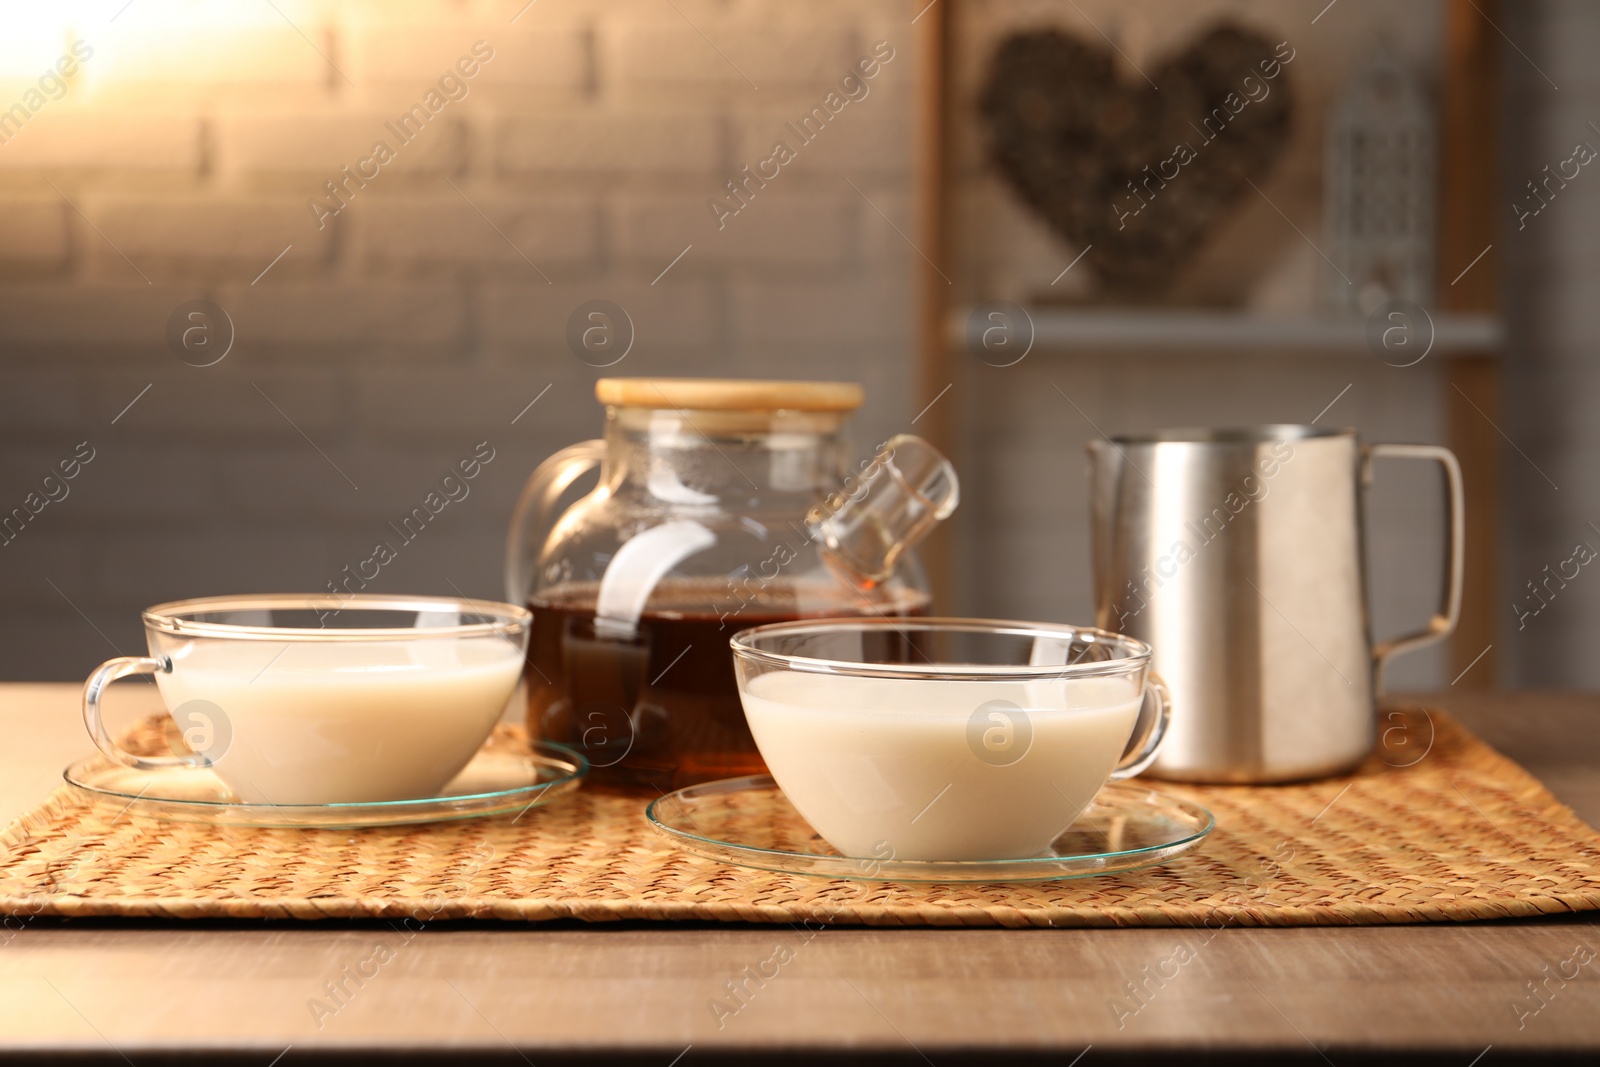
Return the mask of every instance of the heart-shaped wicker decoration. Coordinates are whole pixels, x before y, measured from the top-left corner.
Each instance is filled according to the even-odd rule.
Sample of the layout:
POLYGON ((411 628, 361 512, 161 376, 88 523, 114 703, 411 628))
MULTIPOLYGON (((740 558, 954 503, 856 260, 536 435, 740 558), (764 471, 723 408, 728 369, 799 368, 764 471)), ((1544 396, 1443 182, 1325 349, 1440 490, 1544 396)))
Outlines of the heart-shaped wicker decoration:
POLYGON ((979 105, 992 133, 992 158, 1017 192, 1056 232, 1079 247, 1092 246, 1086 257, 1107 293, 1123 300, 1156 300, 1205 240, 1206 234, 1269 168, 1287 141, 1293 103, 1286 66, 1294 57, 1288 44, 1274 45, 1257 34, 1224 22, 1147 73, 1152 81, 1119 79, 1112 51, 1051 29, 1022 32, 1004 39, 993 60, 979 105))

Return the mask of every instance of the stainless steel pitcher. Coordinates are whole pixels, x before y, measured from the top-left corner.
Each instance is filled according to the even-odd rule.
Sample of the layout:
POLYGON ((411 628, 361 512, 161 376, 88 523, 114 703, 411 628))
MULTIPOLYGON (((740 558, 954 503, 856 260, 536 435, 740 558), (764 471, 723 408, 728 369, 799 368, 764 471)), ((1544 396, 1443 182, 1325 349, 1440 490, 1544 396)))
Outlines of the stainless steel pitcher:
POLYGON ((1356 766, 1373 748, 1385 664, 1393 655, 1439 641, 1454 629, 1459 615, 1463 572, 1462 478, 1456 457, 1446 448, 1424 445, 1360 444, 1355 431, 1271 424, 1254 428, 1175 430, 1089 442, 1095 596, 1098 626, 1144 640, 1155 648, 1153 667, 1170 689, 1173 711, 1167 739, 1149 774, 1170 779, 1218 782, 1273 782, 1332 775, 1356 766), (1422 628, 1373 646, 1367 607, 1362 494, 1378 458, 1424 459, 1442 464, 1447 479, 1448 535, 1444 553, 1445 603, 1422 628))

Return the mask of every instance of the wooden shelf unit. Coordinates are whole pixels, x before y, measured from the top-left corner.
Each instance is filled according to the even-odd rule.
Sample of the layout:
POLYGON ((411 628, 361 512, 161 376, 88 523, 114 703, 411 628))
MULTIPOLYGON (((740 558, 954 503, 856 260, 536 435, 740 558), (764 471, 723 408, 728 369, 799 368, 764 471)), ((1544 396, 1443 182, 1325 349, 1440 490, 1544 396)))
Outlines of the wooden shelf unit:
MULTIPOLYGON (((1311 354, 1372 354, 1366 320, 1358 317, 1313 316, 1295 317, 1180 309, 1078 309, 1045 306, 1022 308, 1032 322, 1034 350, 1082 349, 1096 351, 1172 351, 1218 353, 1254 351, 1276 351, 1311 354)), ((1504 325, 1497 316, 1486 314, 1435 314, 1430 315, 1433 337, 1426 357, 1494 353, 1504 346, 1504 325)), ((974 317, 975 308, 956 308, 947 321, 947 343, 958 348, 978 349, 985 321, 974 317)), ((1418 335, 1419 346, 1426 335, 1425 330, 1418 335)))
MULTIPOLYGON (((1498 402, 1505 331, 1499 313, 1500 274, 1495 241, 1496 167, 1498 142, 1499 42, 1493 27, 1499 0, 1446 0, 1439 98, 1437 243, 1441 276, 1475 263, 1472 272, 1441 288, 1430 311, 1436 331, 1435 352, 1448 358, 1442 394, 1448 421, 1448 445, 1458 455, 1466 481, 1466 584, 1461 622, 1448 642, 1458 688, 1495 688, 1498 674, 1494 646, 1497 617, 1499 478, 1498 402)), ((916 405, 925 411, 919 430, 949 455, 959 454, 960 428, 953 405, 933 403, 961 377, 959 353, 967 342, 967 309, 957 307, 951 265, 961 251, 954 244, 951 143, 952 4, 911 0, 921 82, 916 105, 915 246, 923 253, 914 277, 917 309, 916 405)), ((1179 351, 1283 351, 1298 354, 1366 352, 1365 323, 1358 320, 1309 317, 1277 319, 1226 312, 1031 309, 1038 346, 1048 349, 1179 351)), ((935 610, 948 611, 957 553, 949 523, 929 540, 923 556, 935 581, 935 610)))

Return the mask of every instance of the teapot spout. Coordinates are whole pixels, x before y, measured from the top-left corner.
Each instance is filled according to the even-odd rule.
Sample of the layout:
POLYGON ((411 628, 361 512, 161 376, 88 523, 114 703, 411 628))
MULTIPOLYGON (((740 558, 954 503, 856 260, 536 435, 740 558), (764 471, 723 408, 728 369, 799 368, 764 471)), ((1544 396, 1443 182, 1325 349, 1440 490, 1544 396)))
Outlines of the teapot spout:
POLYGON ((912 435, 897 435, 886 442, 863 468, 859 477, 847 478, 844 489, 833 494, 807 515, 807 527, 820 543, 822 557, 830 568, 857 587, 870 590, 890 578, 902 556, 953 513, 959 501, 959 482, 950 462, 927 441, 912 435))

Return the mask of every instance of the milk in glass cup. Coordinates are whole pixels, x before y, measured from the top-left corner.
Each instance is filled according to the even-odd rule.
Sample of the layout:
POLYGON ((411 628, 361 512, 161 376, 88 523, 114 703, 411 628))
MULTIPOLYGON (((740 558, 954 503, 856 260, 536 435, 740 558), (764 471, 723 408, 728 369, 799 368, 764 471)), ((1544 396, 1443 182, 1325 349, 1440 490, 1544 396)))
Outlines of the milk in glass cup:
POLYGON ((1041 855, 1081 815, 1106 781, 1136 775, 1156 757, 1170 717, 1162 685, 1149 671, 1150 645, 1093 628, 985 620, 839 618, 762 626, 739 633, 731 641, 745 714, 771 775, 797 810, 825 840, 845 856, 937 861, 1003 860, 1041 855))
POLYGON ((209 767, 244 803, 276 805, 355 803, 427 798, 438 793, 480 750, 517 686, 528 639, 529 612, 513 605, 466 599, 361 595, 259 595, 204 598, 158 605, 143 613, 150 656, 111 659, 89 676, 82 705, 88 731, 105 756, 133 768, 209 767), (100 714, 104 690, 113 680, 150 674, 191 753, 157 758, 128 752, 111 737, 100 714))

